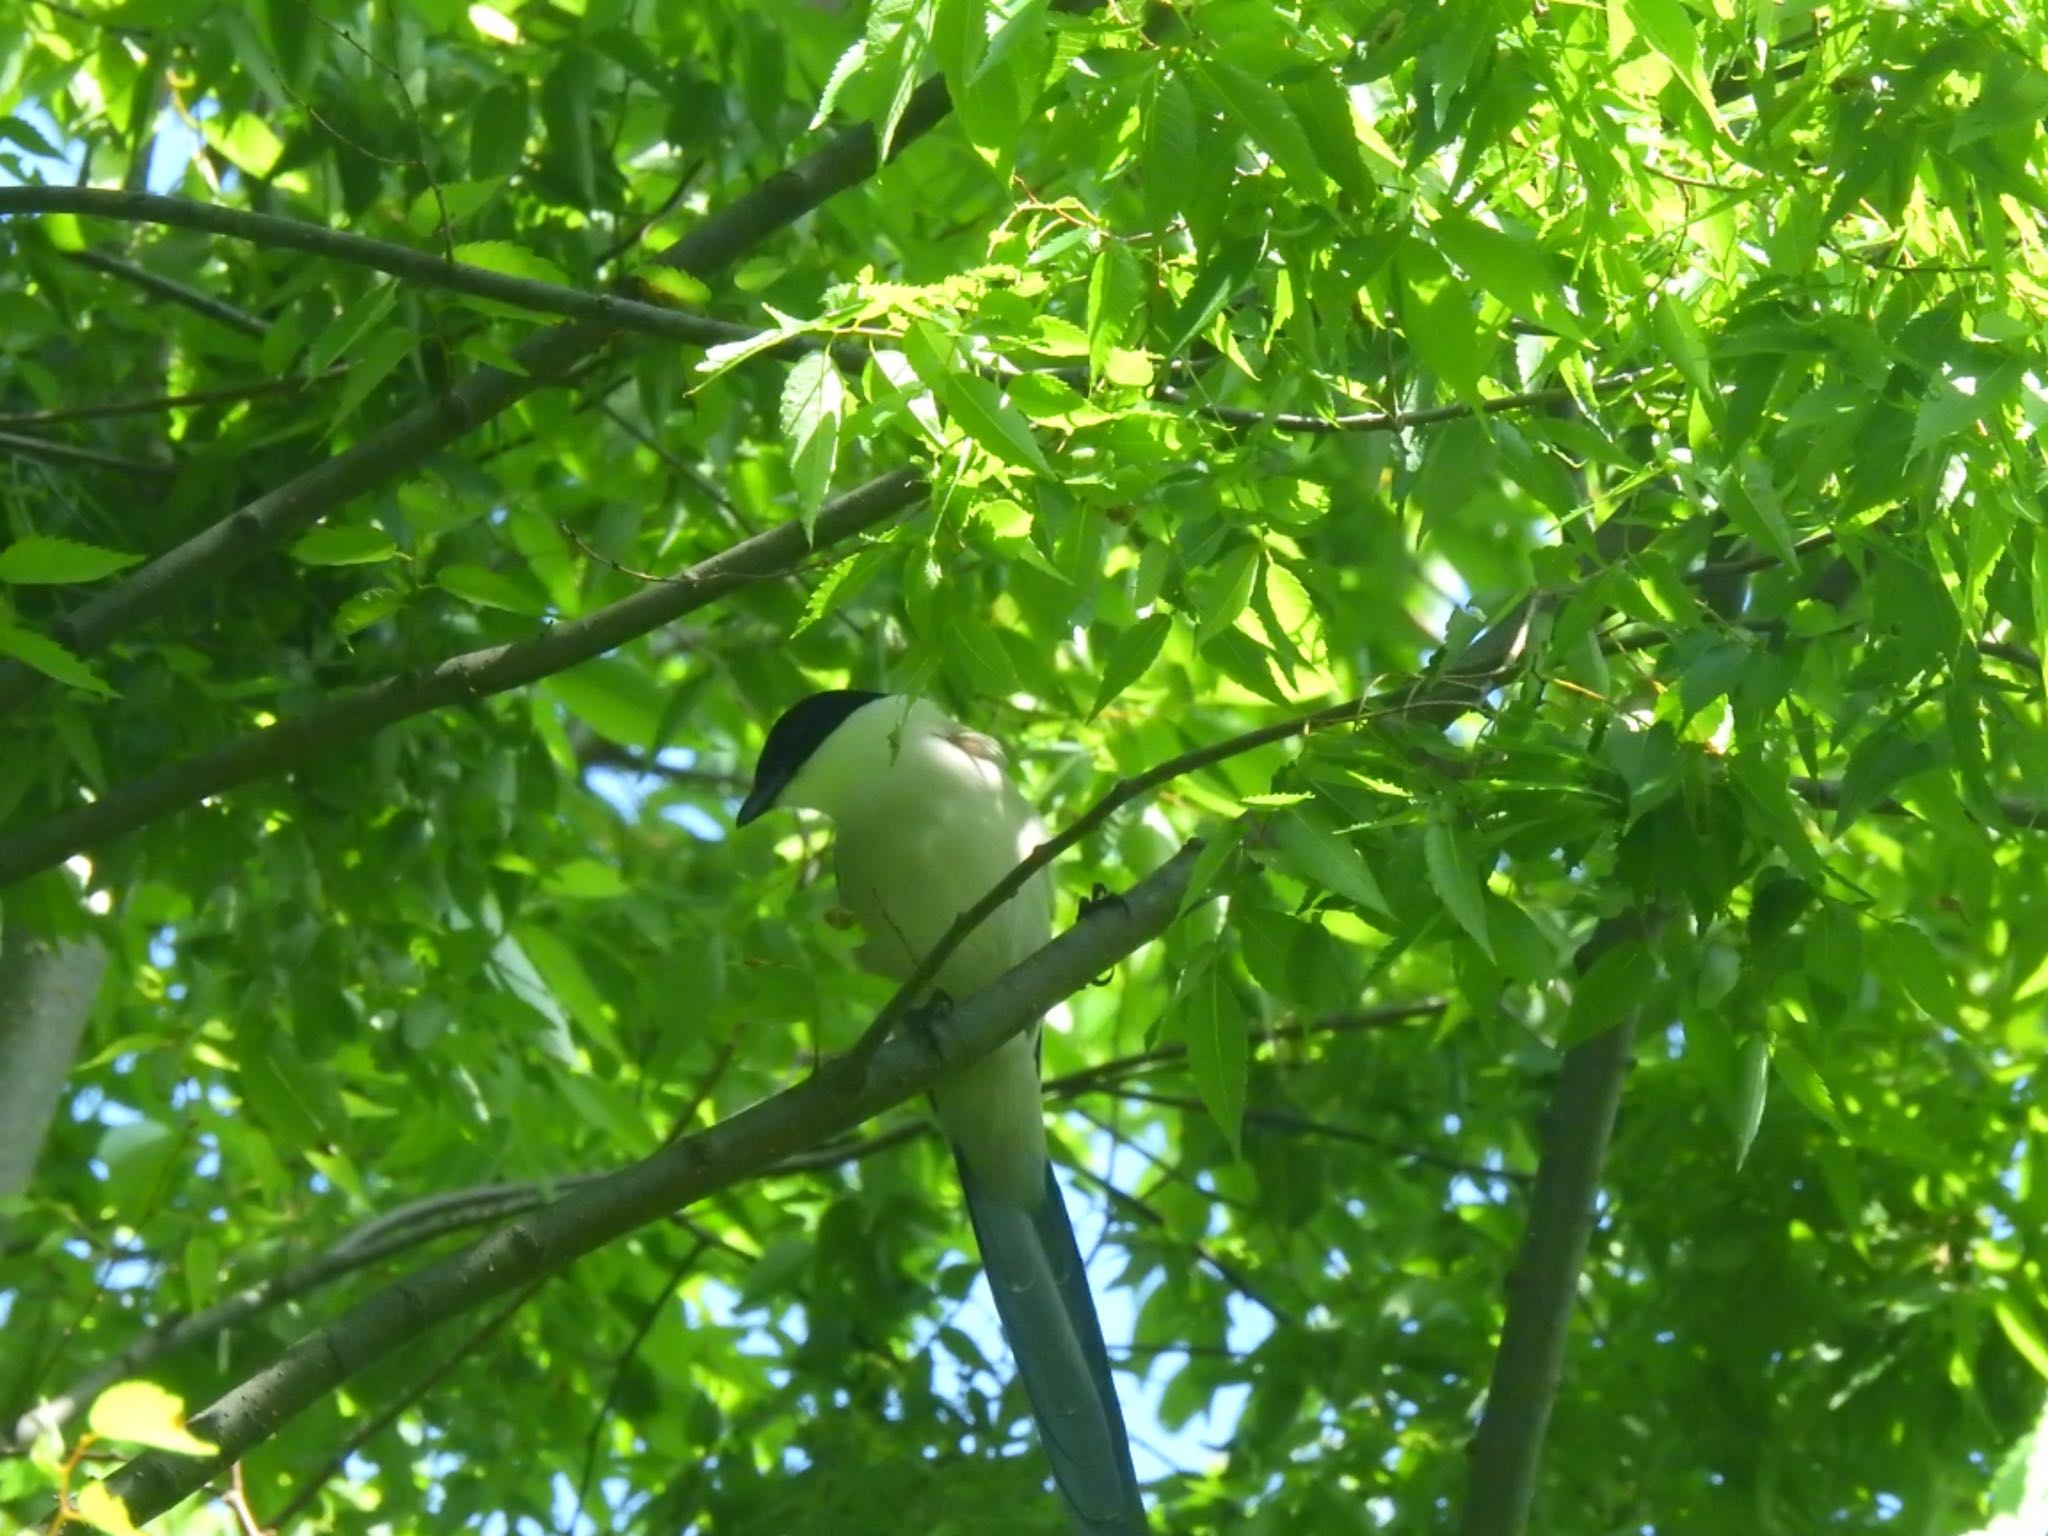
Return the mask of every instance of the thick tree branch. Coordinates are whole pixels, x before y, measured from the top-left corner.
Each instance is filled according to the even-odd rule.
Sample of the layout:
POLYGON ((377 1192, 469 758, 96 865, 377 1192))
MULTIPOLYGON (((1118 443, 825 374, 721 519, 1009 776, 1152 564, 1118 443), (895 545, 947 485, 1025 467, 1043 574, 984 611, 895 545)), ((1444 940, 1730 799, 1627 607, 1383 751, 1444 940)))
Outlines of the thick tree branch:
MULTIPOLYGON (((1472 1444, 1467 1499, 1460 1528, 1462 1536, 1519 1536, 1526 1530, 1548 1418, 1561 1380, 1568 1325, 1593 1224, 1595 1201, 1632 1048, 1633 1019, 1567 1051, 1550 1106, 1523 1239, 1509 1282, 1506 1314, 1480 1424, 1472 1444)), ((1581 975, 1611 946, 1654 932, 1657 917, 1631 912, 1602 923, 1577 957, 1581 975)))
POLYGON ((788 522, 715 555, 670 580, 647 586, 616 603, 521 641, 452 656, 418 673, 394 677, 147 776, 114 787, 97 801, 0 840, 0 887, 61 862, 64 858, 251 780, 287 773, 354 741, 419 713, 513 689, 590 659, 758 579, 780 575, 813 548, 829 546, 916 503, 925 493, 925 481, 912 470, 890 472, 826 504, 808 538, 801 522, 788 522))
MULTIPOLYGON (((15 1198, 27 1191, 108 963, 107 951, 94 939, 48 942, 32 932, 25 920, 17 919, 0 928, 0 1200, 15 1198)), ((4 1234, 9 1218, 0 1214, 0 1234, 4 1234)))
MULTIPOLYGON (((483 368, 444 395, 418 406, 337 455, 249 503, 136 571, 50 628, 52 637, 74 651, 90 654, 164 609, 186 592, 217 581, 369 489, 396 479, 609 343, 616 332, 595 321, 571 321, 531 338, 511 353, 523 373, 483 368)), ((877 169, 875 133, 865 125, 844 132, 798 165, 777 174, 724 210, 700 222, 660 255, 659 263, 699 275, 708 275, 877 169)), ((892 156, 930 130, 951 108, 942 80, 934 78, 914 91, 892 141, 892 156)), ((14 706, 35 687, 40 674, 12 661, 0 663, 0 712, 14 706)))
POLYGON ((802 1084, 583 1187, 381 1291, 291 1347, 280 1358, 192 1418, 192 1431, 219 1447, 210 1457, 192 1458, 156 1453, 136 1458, 108 1480, 135 1520, 147 1520, 171 1507, 343 1380, 417 1338, 421 1331, 543 1277, 623 1234, 775 1165, 780 1160, 929 1089, 953 1067, 985 1054, 1170 926, 1181 907, 1200 846, 1192 843, 1115 904, 1062 935, 989 986, 959 1004, 933 1029, 939 1052, 905 1039, 888 1043, 865 1065, 842 1058, 802 1084))
POLYGON ((366 1421, 337 1448, 313 1475, 305 1480, 272 1519, 270 1529, 282 1533, 295 1529, 294 1522, 311 1506, 327 1483, 343 1472, 350 1458, 434 1389, 464 1361, 477 1351, 533 1297, 549 1277, 538 1277, 475 1328, 437 1364, 366 1421))
MULTIPOLYGON (((255 1316, 384 1260, 456 1232, 515 1217, 576 1192, 603 1174, 573 1174, 558 1177, 449 1190, 415 1200, 360 1223, 311 1260, 244 1287, 204 1310, 163 1322, 88 1369, 21 1418, 12 1430, 16 1449, 32 1443, 40 1433, 67 1423, 109 1385, 139 1373, 159 1358, 202 1345, 255 1316)), ((1182 1062, 1188 1050, 1181 1042, 1092 1063, 1081 1070, 1046 1080, 1042 1088, 1048 1102, 1068 1101, 1099 1092, 1115 1093, 1120 1080, 1150 1068, 1182 1062)), ((866 1137, 822 1143, 781 1161, 769 1173, 777 1176, 843 1167, 928 1135, 936 1128, 928 1119, 908 1120, 866 1137)), ((1448 1000, 1432 997, 1299 1024, 1278 1026, 1256 1037, 1255 1045, 1392 1027, 1410 1020, 1442 1016, 1448 1000)))

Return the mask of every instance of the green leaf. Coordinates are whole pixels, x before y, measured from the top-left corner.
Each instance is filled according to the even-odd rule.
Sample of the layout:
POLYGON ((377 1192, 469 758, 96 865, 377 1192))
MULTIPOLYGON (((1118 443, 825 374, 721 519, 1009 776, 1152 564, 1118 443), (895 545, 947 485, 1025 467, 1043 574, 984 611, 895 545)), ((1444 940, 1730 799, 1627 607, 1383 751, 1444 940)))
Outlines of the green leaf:
POLYGON ((394 304, 397 292, 396 284, 388 281, 380 283, 341 310, 316 336, 308 346, 306 372, 309 377, 324 373, 363 336, 383 320, 394 304))
POLYGON ((1708 348, 1704 336, 1689 304, 1668 286, 1657 294, 1652 311, 1652 327, 1660 348, 1668 359, 1701 397, 1711 399, 1715 393, 1708 348))
POLYGON ((1002 400, 999 390, 992 382, 969 374, 956 374, 947 382, 943 397, 952 419, 981 446, 1005 462, 1050 477, 1053 473, 1025 418, 1002 400))
POLYGON ((548 609, 545 595, 531 582, 479 565, 458 563, 442 567, 434 577, 437 587, 467 602, 531 617, 542 617, 548 609))
POLYGON ((408 329, 393 328, 381 332, 373 338, 352 358, 335 406, 329 418, 329 431, 352 415, 369 395, 416 347, 418 338, 408 329))
POLYGON ((1754 1142, 1765 1106, 1771 1056, 1769 1042, 1762 1034, 1750 1036, 1745 1043, 1741 1054, 1737 1080, 1735 1113, 1736 1167, 1740 1171, 1754 1142))
POLYGON ((1112 240, 1099 252, 1091 270, 1087 302, 1087 323, 1091 374, 1099 378, 1105 373, 1111 355, 1140 329, 1145 286, 1135 258, 1121 242, 1112 240))
POLYGON ((21 585, 52 585, 90 582, 142 562, 143 557, 54 536, 27 535, 0 551, 0 582, 21 585))
POLYGON ((1187 1044, 1189 1070, 1201 1099, 1237 1156, 1242 1156, 1241 1137, 1249 1074, 1249 1040, 1244 1014, 1223 972, 1223 963, 1212 952, 1203 956, 1178 987, 1167 1033, 1187 1044))
POLYGON ((1562 288, 1548 268, 1546 253, 1534 240, 1495 229, 1459 212, 1446 212, 1429 231, 1440 248, 1482 286, 1514 311, 1575 341, 1587 339, 1564 301, 1562 288))
POLYGON ((1202 583, 1201 612, 1196 631, 1196 644, 1202 645, 1234 627, 1250 599, 1256 579, 1262 552, 1257 543, 1242 543, 1226 555, 1216 570, 1205 577, 1202 583))
POLYGON ((102 1437, 187 1455, 203 1456, 214 1453, 216 1446, 193 1435, 186 1428, 183 1401, 163 1388, 145 1381, 126 1381, 108 1389, 95 1400, 88 1418, 89 1428, 102 1437))
POLYGON ((539 686, 598 734, 621 745, 642 749, 653 749, 668 697, 650 672, 619 657, 602 657, 547 679, 539 686))
POLYGON ((1312 884, 1366 908, 1391 916, 1393 912, 1370 868, 1351 840, 1321 815, 1302 807, 1274 817, 1269 825, 1274 842, 1283 862, 1292 872, 1312 884))
POLYGON ((399 609, 403 602, 403 595, 395 589, 381 586, 368 589, 347 599, 336 612, 333 623, 336 633, 344 637, 350 636, 388 617, 399 609))
POLYGON ((1994 1304, 1996 1316, 2002 1330, 2018 1352, 2039 1375, 2048 1379, 2048 1336, 2044 1336, 2032 1313, 2009 1293, 1999 1293, 1994 1304))
POLYGON ((6 624, 0 624, 0 652, 61 683, 106 697, 114 697, 114 690, 82 660, 57 642, 37 633, 6 624))
POLYGON ((500 275, 567 287, 570 281, 559 266, 522 245, 504 241, 481 241, 457 244, 453 254, 458 263, 500 275))
POLYGON ((1175 74, 1155 74, 1155 89, 1145 115, 1142 159, 1147 228, 1155 232, 1167 229, 1181 208, 1188 168, 1194 164, 1196 149, 1195 108, 1186 83, 1175 74))
POLYGON ((1654 953, 1639 940, 1625 940, 1607 949, 1575 983, 1570 1010, 1559 1036, 1560 1046, 1576 1046, 1626 1022, 1642 1007, 1646 994, 1656 980, 1658 968, 1654 953))
POLYGON ((1879 964, 1921 1011, 1950 1028, 1962 1027, 1960 999, 1948 967, 1936 945, 1921 928, 1911 922, 1897 921, 1887 924, 1885 942, 1875 948, 1879 964))
POLYGON ((1432 807, 1424 838, 1425 863, 1430 884, 1456 922, 1490 958, 1492 953, 1481 886, 1460 820, 1461 810, 1450 802, 1442 800, 1432 807))
POLYGON ((1643 36, 1670 64, 1717 130, 1720 126, 1718 107, 1701 65, 1699 43, 1694 24, 1681 0, 1625 0, 1627 14, 1643 36))
POLYGON ((828 493, 836 464, 846 407, 846 390, 830 355, 822 349, 800 358, 786 377, 780 405, 780 427, 790 453, 791 468, 808 530, 828 493))
POLYGON ((1268 84, 1221 60, 1196 60, 1197 72, 1223 102, 1226 111, 1285 175, 1293 191, 1317 201, 1327 201, 1330 188, 1304 130, 1283 96, 1268 84))
POLYGON ((365 524, 315 527, 289 547, 292 557, 303 564, 315 566, 341 566, 373 563, 392 558, 397 552, 397 545, 383 529, 365 524))
POLYGON ((1155 612, 1119 634, 1109 649, 1102 666, 1102 673, 1088 717, 1091 721, 1111 702, 1144 675, 1158 655, 1171 629, 1170 615, 1155 612))
POLYGON ((1419 239, 1409 239, 1402 244, 1398 266, 1400 281, 1400 314, 1402 326, 1422 363, 1468 402, 1478 401, 1478 386, 1487 355, 1464 284, 1458 281, 1435 249, 1419 239))

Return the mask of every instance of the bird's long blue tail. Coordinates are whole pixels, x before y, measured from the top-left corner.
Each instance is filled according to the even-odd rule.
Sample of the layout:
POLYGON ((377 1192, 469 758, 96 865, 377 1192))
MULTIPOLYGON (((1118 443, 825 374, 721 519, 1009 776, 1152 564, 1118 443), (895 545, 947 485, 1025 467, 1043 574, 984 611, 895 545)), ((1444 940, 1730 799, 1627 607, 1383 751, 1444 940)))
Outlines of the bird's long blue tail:
POLYGON ((1043 1197, 1029 1209, 979 1188, 964 1159, 958 1162, 968 1209, 998 1311, 1060 1491, 1077 1530, 1089 1536, 1135 1536, 1150 1531, 1132 1464, 1129 1444, 1087 1278, 1059 1186, 1048 1163, 1043 1197))

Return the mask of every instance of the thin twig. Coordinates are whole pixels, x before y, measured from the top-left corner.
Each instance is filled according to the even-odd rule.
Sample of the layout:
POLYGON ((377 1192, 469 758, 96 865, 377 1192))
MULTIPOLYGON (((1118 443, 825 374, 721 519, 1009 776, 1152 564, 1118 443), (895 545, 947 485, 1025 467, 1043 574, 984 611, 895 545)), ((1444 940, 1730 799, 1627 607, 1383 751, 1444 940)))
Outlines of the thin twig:
POLYGON ((646 586, 615 603, 515 642, 451 656, 421 671, 397 675, 112 789, 95 802, 24 828, 0 842, 0 887, 56 863, 90 845, 127 833, 240 784, 284 774, 409 717, 517 688, 601 654, 753 582, 781 577, 806 548, 824 548, 913 505, 925 495, 924 480, 910 471, 893 471, 828 503, 810 530, 798 519, 729 548, 664 582, 646 586))
POLYGON ((934 1026, 936 1054, 921 1043, 893 1042, 866 1068, 856 1089, 816 1076, 599 1179, 447 1257, 414 1271, 298 1341, 276 1360, 190 1419, 192 1433, 217 1445, 214 1453, 197 1457, 150 1452, 131 1461, 107 1481, 137 1524, 153 1519, 356 1372, 416 1340, 423 1329, 532 1283, 636 1227, 655 1222, 931 1089, 949 1067, 987 1054, 1101 972, 1163 933, 1183 909, 1200 844, 1191 844, 1084 926, 1068 931, 954 1009, 934 1026))
MULTIPOLYGON (((1577 397, 1567 388, 1551 388, 1494 397, 1473 405, 1460 403, 1407 412, 1371 412, 1321 416, 1206 404, 1184 389, 1164 386, 1154 391, 1154 397, 1189 407, 1198 414, 1229 426, 1262 427, 1307 434, 1396 432, 1484 415, 1572 403, 1577 397)), ((1600 392, 1634 386, 1655 370, 1645 367, 1594 381, 1593 390, 1600 392)))
POLYGON ((160 275, 136 264, 89 249, 64 252, 73 263, 110 275, 246 335, 259 338, 268 333, 268 323, 217 297, 160 275))
MULTIPOLYGON (((1204 1242, 1195 1239, 1188 1244, 1191 1251, 1229 1286, 1268 1312, 1277 1322, 1290 1327, 1299 1325, 1288 1309, 1273 1301, 1241 1267, 1217 1254, 1204 1242)), ((1079 1178, 1104 1193, 1114 1206, 1134 1214, 1147 1225, 1170 1233, 1172 1227, 1162 1212, 1141 1197, 1124 1190, 1086 1167, 1075 1167, 1074 1171, 1079 1178)))
POLYGON ((586 1438, 582 1468, 576 1487, 573 1511, 559 1529, 566 1535, 582 1518, 590 1480, 593 1474, 601 1435, 622 1388, 627 1368, 656 1323, 708 1244, 706 1238, 699 1235, 686 1255, 671 1271, 656 1297, 645 1310, 626 1345, 612 1365, 610 1385, 594 1417, 586 1438))
POLYGON ((505 1324, 553 1277, 550 1273, 534 1280, 471 1332, 451 1352, 378 1413, 363 1423, 293 1495, 275 1517, 275 1530, 288 1531, 293 1523, 312 1503, 327 1483, 342 1472, 350 1458, 437 1386, 505 1324))
POLYGON ((141 478, 159 479, 171 473, 174 468, 169 464, 131 459, 94 450, 10 433, 0 433, 0 450, 60 461, 84 464, 141 478))
POLYGON ((171 410, 239 402, 271 395, 299 393, 315 384, 339 377, 347 371, 347 363, 338 363, 316 378, 295 377, 189 393, 55 410, 0 414, 0 428, 47 426, 136 415, 154 414, 171 410))
MULTIPOLYGON (((1171 780, 1271 744, 1336 724, 1367 724, 1402 713, 1444 708, 1441 684, 1449 683, 1466 702, 1507 674, 1504 668, 1492 667, 1482 672, 1448 671, 1433 683, 1425 679, 1378 695, 1364 695, 1282 720, 1182 754, 1133 777, 1121 779, 1062 831, 1035 848, 977 902, 958 916, 936 945, 925 954, 849 1055, 856 1064, 866 1060, 908 1013, 958 946, 989 916, 1015 895, 1033 875, 1109 820, 1119 809, 1171 780)), ((1512 616, 1518 636, 1527 629, 1527 603, 1512 616)), ((1480 640, 1495 636, 1499 626, 1480 640)))

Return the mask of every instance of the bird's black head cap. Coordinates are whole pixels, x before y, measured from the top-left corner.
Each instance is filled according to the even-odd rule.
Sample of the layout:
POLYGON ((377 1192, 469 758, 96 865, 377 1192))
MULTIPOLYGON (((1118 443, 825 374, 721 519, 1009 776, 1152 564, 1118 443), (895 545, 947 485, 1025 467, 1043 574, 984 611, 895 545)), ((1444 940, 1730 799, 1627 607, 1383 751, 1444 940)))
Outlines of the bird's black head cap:
POLYGON ((828 738, 850 714, 885 695, 875 691, 842 689, 822 691, 806 697, 785 711, 771 727, 756 766, 753 785, 735 817, 737 825, 744 826, 769 809, 820 744, 828 738))

